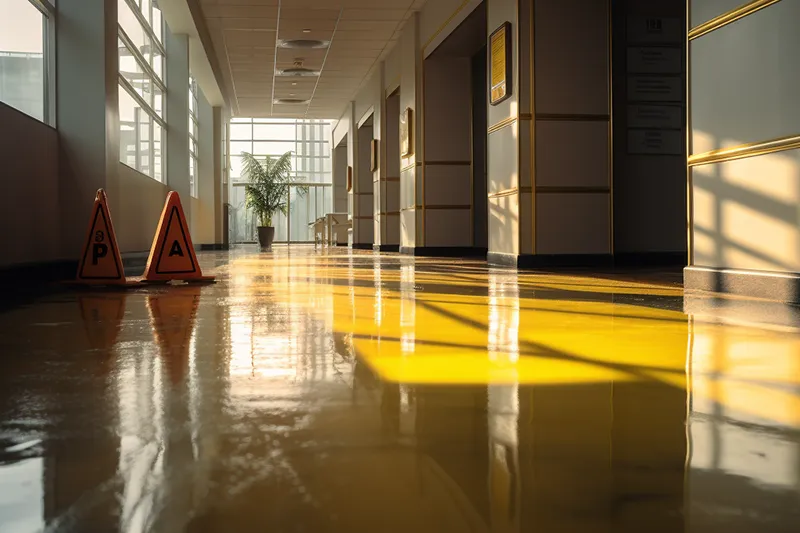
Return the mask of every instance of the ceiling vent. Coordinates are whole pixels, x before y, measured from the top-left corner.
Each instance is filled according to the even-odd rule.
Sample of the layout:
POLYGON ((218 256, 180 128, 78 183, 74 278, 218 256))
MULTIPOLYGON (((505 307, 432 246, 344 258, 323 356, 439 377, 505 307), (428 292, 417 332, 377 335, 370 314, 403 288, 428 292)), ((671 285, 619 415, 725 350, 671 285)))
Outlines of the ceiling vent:
POLYGON ((305 99, 293 98, 278 98, 274 99, 274 104, 293 105, 301 105, 308 104, 309 100, 305 99))
POLYGON ((287 39, 283 40, 279 40, 278 46, 281 48, 296 49, 324 49, 330 47, 330 41, 325 40, 307 39, 287 39))
POLYGON ((303 59, 296 59, 293 67, 288 68, 280 70, 278 70, 276 74, 282 76, 307 77, 312 77, 320 75, 320 71, 316 70, 310 69, 303 67, 303 59))

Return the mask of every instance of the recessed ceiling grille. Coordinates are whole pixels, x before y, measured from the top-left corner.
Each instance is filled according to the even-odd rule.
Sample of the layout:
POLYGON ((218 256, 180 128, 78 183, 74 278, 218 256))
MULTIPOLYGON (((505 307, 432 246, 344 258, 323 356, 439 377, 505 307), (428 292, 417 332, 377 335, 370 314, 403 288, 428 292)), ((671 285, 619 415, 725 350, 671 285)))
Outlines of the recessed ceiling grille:
POLYGON ((325 40, 307 39, 287 39, 285 40, 279 40, 278 46, 282 48, 297 49, 322 49, 330 47, 330 41, 325 40))
POLYGON ((295 98, 276 98, 274 101, 275 104, 294 105, 298 105, 307 104, 310 100, 295 98))

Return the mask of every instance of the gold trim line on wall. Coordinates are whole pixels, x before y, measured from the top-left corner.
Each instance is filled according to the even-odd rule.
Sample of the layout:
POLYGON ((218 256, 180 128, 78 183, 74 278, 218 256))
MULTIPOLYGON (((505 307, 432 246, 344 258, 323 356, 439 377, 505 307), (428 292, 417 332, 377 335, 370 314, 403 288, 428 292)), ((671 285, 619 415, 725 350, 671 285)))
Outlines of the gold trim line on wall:
POLYGON ((353 216, 352 219, 355 220, 374 220, 374 217, 371 215, 367 216, 366 215, 362 216, 353 216))
POLYGON ((423 165, 428 166, 468 166, 473 163, 470 161, 432 161, 428 160, 423 162, 423 165))
POLYGON ((486 196, 491 199, 494 198, 499 198, 509 196, 516 194, 520 192, 518 188, 513 188, 495 192, 490 193, 486 196))
POLYGON ((693 40, 741 19, 769 6, 776 3, 781 0, 756 0, 748 3, 733 10, 718 16, 690 30, 688 36, 688 40, 693 40))
POLYGON ((409 207, 401 208, 401 210, 399 211, 403 212, 414 211, 418 209, 422 209, 422 206, 413 206, 409 207))
POLYGON ((611 193, 611 187, 580 186, 536 186, 536 194, 607 194, 611 193))
POLYGON ((800 148, 800 135, 794 135, 761 142, 751 143, 711 151, 690 156, 688 159, 688 166, 691 167, 714 163, 718 163, 745 158, 758 156, 800 148))
POLYGON ((512 116, 513 117, 508 117, 488 127, 487 132, 489 135, 504 128, 514 123, 518 120, 518 117, 512 116))

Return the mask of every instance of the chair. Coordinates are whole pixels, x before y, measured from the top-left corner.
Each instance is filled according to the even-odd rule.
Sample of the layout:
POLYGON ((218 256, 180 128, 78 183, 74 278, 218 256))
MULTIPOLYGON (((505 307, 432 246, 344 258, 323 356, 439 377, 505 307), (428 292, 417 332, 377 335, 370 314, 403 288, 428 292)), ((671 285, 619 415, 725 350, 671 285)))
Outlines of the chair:
POLYGON ((325 224, 326 228, 326 241, 329 246, 346 245, 348 241, 348 230, 352 224, 348 217, 348 213, 328 213, 326 216, 326 220, 325 224))

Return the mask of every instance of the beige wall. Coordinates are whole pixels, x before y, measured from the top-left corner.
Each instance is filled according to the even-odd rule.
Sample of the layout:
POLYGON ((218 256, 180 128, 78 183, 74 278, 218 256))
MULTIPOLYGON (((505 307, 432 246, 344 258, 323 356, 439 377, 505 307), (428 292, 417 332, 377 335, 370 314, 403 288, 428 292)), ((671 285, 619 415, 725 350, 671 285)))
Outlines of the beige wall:
POLYGON ((609 29, 610 15, 607 3, 590 0, 536 0, 534 7, 535 152, 536 222, 536 254, 611 254, 610 136, 610 66, 609 29))
MULTIPOLYGON (((121 197, 126 200, 111 208, 111 214, 113 218, 119 246, 121 253, 132 252, 146 252, 150 250, 164 205, 168 190, 167 186, 125 165, 120 163, 118 172, 119 176, 119 189, 121 197)), ((182 199, 182 203, 186 205, 187 199, 182 199)))
MULTIPOLYGON (((0 165, 3 184, 3 193, 0 197, 0 218, 4 230, 0 235, 0 267, 28 263, 54 261, 67 256, 60 243, 59 180, 59 145, 56 130, 0 102, 0 165)), ((87 212, 86 224, 90 218, 87 212)))
MULTIPOLYGON (((747 143, 763 143, 779 137, 800 135, 800 94, 797 90, 800 75, 796 68, 790 68, 800 50, 800 39, 791 22, 800 19, 800 2, 787 1, 776 3, 691 41, 690 48, 690 101, 697 104, 690 107, 691 153, 695 157, 711 150, 729 148, 747 143)), ((800 272, 800 225, 798 221, 798 204, 800 200, 800 151, 792 149, 729 161, 696 166, 691 169, 691 205, 693 246, 689 263, 694 266, 727 269, 800 272)), ((692 4, 693 21, 697 22, 694 11, 695 3, 707 19, 714 15, 707 3, 694 0, 692 4)))
POLYGON ((424 192, 425 242, 428 247, 467 247, 472 245, 471 216, 472 212, 471 143, 471 58, 448 57, 438 58, 432 56, 424 61, 425 72, 424 81, 425 116, 424 121, 424 192))

